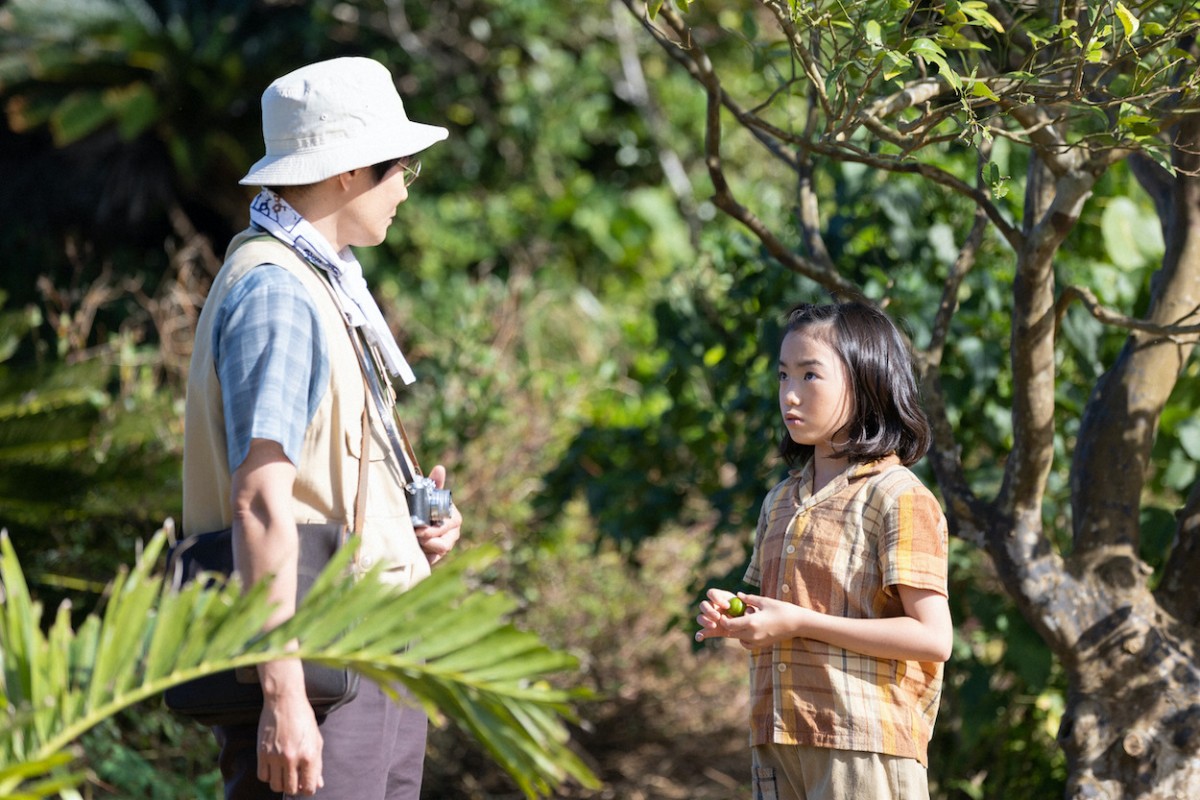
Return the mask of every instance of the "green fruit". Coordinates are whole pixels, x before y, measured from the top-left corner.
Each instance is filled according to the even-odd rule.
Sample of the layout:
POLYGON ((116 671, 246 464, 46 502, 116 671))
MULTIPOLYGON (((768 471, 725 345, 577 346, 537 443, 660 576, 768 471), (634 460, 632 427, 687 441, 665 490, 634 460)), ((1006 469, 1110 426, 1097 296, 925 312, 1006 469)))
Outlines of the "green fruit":
POLYGON ((729 601, 729 607, 726 613, 731 617, 738 617, 743 615, 745 611, 745 603, 741 598, 734 596, 729 601))

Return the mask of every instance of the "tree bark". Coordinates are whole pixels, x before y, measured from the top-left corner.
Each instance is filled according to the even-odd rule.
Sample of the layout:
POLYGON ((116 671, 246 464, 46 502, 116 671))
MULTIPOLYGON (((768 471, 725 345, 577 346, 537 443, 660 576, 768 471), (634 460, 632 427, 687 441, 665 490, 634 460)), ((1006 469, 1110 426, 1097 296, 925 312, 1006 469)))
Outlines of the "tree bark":
MULTIPOLYGON (((1200 611, 1200 556, 1195 515, 1200 489, 1194 489, 1181 517, 1175 544, 1156 597, 1146 585, 1151 570, 1138 559, 1140 508, 1159 416, 1197 340, 1194 334, 1170 336, 1133 330, 1115 364, 1097 384, 1082 418, 1072 469, 1073 548, 1067 570, 1080 577, 1091 603, 1078 603, 1071 613, 1089 622, 1067 662, 1072 688, 1059 738, 1069 762, 1070 798, 1200 798, 1200 675, 1195 645, 1197 615, 1200 611)), ((1147 321, 1174 326, 1194 324, 1200 317, 1200 182, 1197 176, 1200 121, 1191 120, 1177 130, 1175 176, 1170 186, 1170 204, 1159 203, 1167 244, 1162 267, 1153 279, 1147 321)))

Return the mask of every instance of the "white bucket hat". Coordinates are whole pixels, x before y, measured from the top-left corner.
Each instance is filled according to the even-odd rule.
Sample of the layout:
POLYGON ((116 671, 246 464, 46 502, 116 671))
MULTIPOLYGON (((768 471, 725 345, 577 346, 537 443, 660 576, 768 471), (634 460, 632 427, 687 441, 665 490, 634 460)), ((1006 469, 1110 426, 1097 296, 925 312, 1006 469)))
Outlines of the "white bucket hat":
POLYGON ((409 121, 389 70, 373 58, 345 57, 310 64, 273 81, 262 96, 263 131, 266 153, 239 182, 245 185, 268 186, 309 185, 348 171, 416 153, 448 137, 447 128, 409 121))

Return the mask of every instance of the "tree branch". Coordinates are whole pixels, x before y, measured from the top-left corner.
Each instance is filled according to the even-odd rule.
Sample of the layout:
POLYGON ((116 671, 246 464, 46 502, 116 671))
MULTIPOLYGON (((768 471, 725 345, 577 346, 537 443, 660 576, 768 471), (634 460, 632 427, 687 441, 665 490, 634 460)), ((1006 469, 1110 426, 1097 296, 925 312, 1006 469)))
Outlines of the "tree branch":
MULTIPOLYGON (((1200 322, 1200 178, 1194 174, 1200 163, 1196 150, 1200 140, 1200 118, 1193 118, 1178 128, 1174 159, 1181 167, 1172 180, 1170 212, 1165 219, 1167 241, 1162 266, 1151 280, 1149 305, 1143 322, 1128 325, 1130 334, 1119 357, 1098 382, 1082 416, 1072 468, 1072 512, 1075 552, 1121 545, 1135 550, 1140 539, 1140 511, 1159 419, 1180 374, 1200 340, 1196 329, 1200 322)), ((1195 573, 1200 563, 1192 562, 1189 542, 1172 550, 1170 569, 1195 573)))
MULTIPOLYGON (((1072 301, 1079 300, 1096 320, 1107 325, 1128 330, 1145 332, 1168 339, 1178 344, 1188 344, 1179 338, 1200 334, 1200 324, 1182 325, 1157 323, 1130 317, 1104 307, 1089 288, 1072 285, 1064 288, 1056 304, 1056 327, 1060 327, 1062 319, 1072 301)), ((1188 316, 1200 315, 1200 308, 1192 308, 1188 316)))
MULTIPOLYGON (((913 354, 920 377, 923 397, 933 433, 933 445, 928 455, 938 485, 946 502, 951 530, 958 536, 984 549, 986 524, 990 509, 977 497, 966 480, 959 447, 950 421, 942 388, 940 366, 951 321, 958 306, 958 296, 963 281, 973 266, 987 228, 987 217, 977 208, 973 225, 945 281, 928 348, 913 354)), ((981 161, 986 160, 987 155, 981 155, 981 161)))
MULTIPOLYGON (((708 99, 706 113, 705 162, 715 190, 712 200, 715 206, 750 230, 771 256, 788 269, 812 279, 832 292, 850 298, 862 298, 861 289, 834 270, 796 253, 786 245, 752 212, 737 201, 726 179, 721 154, 721 108, 727 97, 707 55, 694 41, 685 49, 668 39, 646 16, 644 9, 637 7, 637 0, 622 0, 673 59, 681 63, 705 90, 708 99)), ((658 14, 672 29, 680 41, 690 41, 690 31, 679 16, 664 6, 658 14)), ((794 169, 798 169, 794 157, 773 149, 776 156, 786 161, 794 169)))
POLYGON ((994 559, 1019 573, 1047 555, 1051 549, 1042 525, 1042 501, 1054 454, 1055 361, 1054 290, 1053 266, 1055 254, 1078 219, 1083 202, 1090 194, 1093 181, 1089 173, 1075 172, 1053 179, 1049 168, 1034 157, 1029 168, 1027 204, 1025 213, 1026 247, 1018 253, 1016 274, 1013 285, 1013 307, 1010 355, 1013 385, 1013 449, 1005 465, 1004 480, 997 502, 1004 515, 1013 518, 1009 531, 994 530, 988 547, 994 559))
MULTIPOLYGON (((992 223, 1013 248, 1020 248, 1023 242, 1019 231, 999 210, 986 192, 933 165, 906 159, 891 158, 856 148, 843 133, 831 141, 794 135, 773 125, 757 113, 747 110, 723 89, 704 50, 694 41, 689 27, 673 9, 663 6, 658 15, 672 31, 676 39, 669 38, 650 20, 637 0, 621 0, 672 59, 678 63, 711 94, 715 92, 722 105, 775 156, 797 171, 800 167, 794 156, 780 147, 781 143, 810 155, 824 155, 836 160, 854 162, 895 173, 916 174, 965 197, 983 209, 992 223)), ((881 110, 893 115, 924 101, 938 86, 944 93, 950 87, 936 78, 919 81, 876 106, 871 115, 861 116, 864 124, 882 125, 877 116, 881 110)), ((750 212, 735 203, 735 218, 747 225, 750 212)), ((893 132, 895 136, 906 142, 912 138, 893 132)), ((791 269, 806 274, 796 266, 782 261, 791 269)), ((732 199, 730 195, 721 199, 727 203, 732 199)), ((826 280, 814 278, 826 286, 826 280)))
POLYGON ((791 45, 791 51, 798 59, 812 87, 814 96, 828 119, 836 118, 825 90, 825 79, 809 51, 799 40, 799 34, 792 22, 792 11, 788 4, 775 0, 762 0, 763 4, 772 12, 791 45))
POLYGON ((1164 241, 1167 235, 1168 221, 1171 215, 1173 180, 1172 176, 1163 166, 1141 153, 1131 155, 1129 162, 1132 173, 1154 203, 1157 215, 1163 228, 1164 241))
POLYGON ((837 268, 829 253, 821 231, 818 197, 813 185, 813 164, 808 158, 800 162, 798 171, 796 216, 801 235, 807 250, 813 259, 825 269, 832 271, 837 268))
POLYGON ((693 246, 699 242, 700 222, 696 214, 694 190, 681 159, 670 145, 662 112, 652 97, 644 73, 627 15, 619 11, 617 0, 612 0, 611 11, 626 89, 624 98, 641 111, 665 177, 676 198, 688 227, 693 246))
POLYGON ((789 269, 812 279, 832 292, 850 298, 863 299, 861 289, 843 277, 830 265, 823 265, 799 255, 786 246, 755 214, 737 201, 725 177, 720 151, 721 133, 720 118, 722 91, 714 73, 708 70, 705 83, 708 96, 705 145, 706 163, 714 187, 713 204, 749 229, 777 261, 789 269))

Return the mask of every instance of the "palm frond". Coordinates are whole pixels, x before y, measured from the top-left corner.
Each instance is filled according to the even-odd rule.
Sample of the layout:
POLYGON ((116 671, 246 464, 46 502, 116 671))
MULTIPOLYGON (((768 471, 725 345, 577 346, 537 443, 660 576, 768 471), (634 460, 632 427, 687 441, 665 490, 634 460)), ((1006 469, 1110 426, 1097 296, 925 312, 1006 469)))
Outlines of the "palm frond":
POLYGON ((113 579, 102 615, 92 614, 74 631, 65 604, 46 633, 38 627, 43 611, 30 595, 15 552, 6 534, 0 536, 0 572, 5 600, 0 615, 0 695, 8 718, 0 731, 0 796, 45 797, 81 780, 63 753, 86 731, 113 714, 183 681, 231 668, 254 665, 287 656, 352 668, 387 688, 401 682, 438 722, 449 718, 472 734, 531 799, 570 779, 595 787, 598 781, 570 747, 566 721, 573 718, 572 703, 586 696, 581 691, 555 689, 543 680, 547 674, 575 668, 576 661, 505 621, 515 604, 509 596, 473 585, 471 575, 493 561, 499 552, 487 546, 463 552, 438 567, 433 576, 404 593, 379 581, 374 573, 356 581, 347 575, 349 547, 332 561, 292 619, 265 635, 261 631, 269 610, 264 583, 243 592, 235 580, 226 584, 197 581, 176 591, 154 568, 165 546, 166 532, 160 530, 148 543, 137 563, 113 579))

